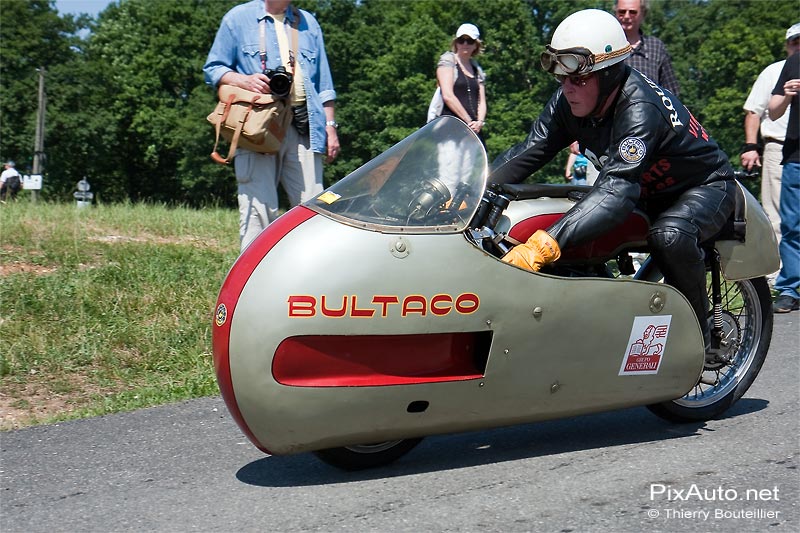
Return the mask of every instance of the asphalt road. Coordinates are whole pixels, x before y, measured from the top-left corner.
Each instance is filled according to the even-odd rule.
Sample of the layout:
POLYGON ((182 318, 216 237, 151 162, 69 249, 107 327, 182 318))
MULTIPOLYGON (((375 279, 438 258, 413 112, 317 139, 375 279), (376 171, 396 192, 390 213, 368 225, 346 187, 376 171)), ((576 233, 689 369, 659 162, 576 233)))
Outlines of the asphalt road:
POLYGON ((264 456, 244 438, 217 397, 122 414, 27 429, 0 434, 0 532, 221 531, 541 531, 553 532, 592 531, 636 532, 643 531, 800 531, 800 475, 798 471, 800 380, 800 312, 776 316, 772 347, 761 374, 746 396, 721 419, 694 425, 670 425, 640 408, 481 432, 431 437, 394 465, 366 472, 344 473, 322 463, 310 454, 279 457, 264 456))

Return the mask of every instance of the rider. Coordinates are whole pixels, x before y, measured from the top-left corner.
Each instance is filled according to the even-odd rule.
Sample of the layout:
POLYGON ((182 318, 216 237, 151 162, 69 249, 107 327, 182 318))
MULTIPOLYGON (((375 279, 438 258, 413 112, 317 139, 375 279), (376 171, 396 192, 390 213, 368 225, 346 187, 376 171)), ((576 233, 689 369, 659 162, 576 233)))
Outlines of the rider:
POLYGON ((707 358, 712 358, 704 257, 700 244, 720 231, 734 209, 736 186, 728 158, 678 98, 623 62, 632 51, 618 20, 604 11, 589 9, 573 13, 561 22, 541 58, 542 68, 554 75, 561 84, 533 124, 526 140, 506 151, 494 161, 490 181, 497 183, 519 183, 575 141, 600 172, 593 189, 547 230, 538 230, 523 244, 516 246, 502 260, 533 271, 560 258, 560 251, 592 240, 624 221, 635 206, 646 212, 653 221, 647 237, 652 256, 664 276, 665 282, 680 290, 689 300, 699 320, 706 344, 707 358))

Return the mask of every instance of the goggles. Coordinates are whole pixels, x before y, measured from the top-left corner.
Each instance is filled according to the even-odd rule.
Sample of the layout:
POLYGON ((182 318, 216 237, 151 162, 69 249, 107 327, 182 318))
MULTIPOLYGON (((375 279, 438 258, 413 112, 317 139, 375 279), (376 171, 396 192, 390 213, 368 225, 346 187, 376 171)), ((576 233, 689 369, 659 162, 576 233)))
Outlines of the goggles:
POLYGON ((546 51, 541 54, 540 60, 542 68, 549 73, 553 73, 555 69, 556 65, 560 66, 563 70, 568 75, 585 73, 593 68, 595 64, 601 62, 613 59, 631 53, 632 47, 628 44, 620 50, 595 55, 589 49, 582 47, 578 47, 559 50, 553 48, 549 45, 546 46, 546 51))
POLYGON ((541 54, 540 61, 542 68, 551 74, 558 64, 568 74, 574 74, 584 72, 592 67, 595 62, 595 57, 589 49, 581 47, 560 50, 556 50, 547 44, 546 51, 541 54))

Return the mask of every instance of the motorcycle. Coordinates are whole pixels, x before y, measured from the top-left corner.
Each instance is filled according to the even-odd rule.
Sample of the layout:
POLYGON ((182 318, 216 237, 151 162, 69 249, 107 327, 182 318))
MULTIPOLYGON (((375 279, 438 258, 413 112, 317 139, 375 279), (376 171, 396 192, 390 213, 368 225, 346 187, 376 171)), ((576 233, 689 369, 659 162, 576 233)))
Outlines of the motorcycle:
POLYGON ((443 117, 433 121, 301 206, 291 209, 263 231, 233 264, 220 290, 212 330, 214 367, 225 404, 244 434, 266 454, 313 452, 326 463, 348 470, 376 467, 398 459, 429 435, 482 429, 640 406, 673 422, 700 421, 718 416, 744 395, 763 365, 770 343, 773 321, 770 292, 764 276, 778 269, 777 245, 768 220, 755 198, 740 184, 736 210, 726 229, 706 245, 714 360, 706 361, 702 332, 692 307, 681 293, 662 282, 657 266, 648 259, 635 270, 630 254, 647 252, 648 217, 639 211, 595 241, 562 252, 562 259, 536 274, 501 261, 502 255, 540 228, 547 228, 589 191, 591 187, 562 185, 487 185, 488 159, 480 140, 459 119, 443 117))

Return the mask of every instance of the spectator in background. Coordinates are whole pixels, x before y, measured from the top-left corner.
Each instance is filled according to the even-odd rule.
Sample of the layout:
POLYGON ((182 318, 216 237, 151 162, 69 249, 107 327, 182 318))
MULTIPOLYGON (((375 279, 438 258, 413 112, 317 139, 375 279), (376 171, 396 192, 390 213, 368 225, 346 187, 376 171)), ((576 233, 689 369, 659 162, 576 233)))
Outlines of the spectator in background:
POLYGON ((781 221, 781 239, 779 248, 782 265, 773 287, 779 293, 773 304, 773 310, 777 313, 786 313, 800 308, 800 50, 787 59, 772 93, 769 105, 769 117, 775 121, 789 109, 789 117, 783 150, 780 203, 779 213, 781 221))
POLYGON ((15 165, 14 161, 9 161, 4 164, 4 169, 2 173, 0 173, 0 201, 4 202, 9 195, 12 200, 16 198, 17 194, 21 188, 21 178, 19 172, 15 169, 15 165))
MULTIPOLYGON (((777 240, 781 239, 779 210, 780 200, 782 164, 782 150, 788 125, 788 114, 785 114, 776 121, 772 121, 768 115, 768 107, 771 96, 786 59, 768 65, 757 78, 743 107, 746 113, 744 121, 745 142, 740 153, 740 161, 743 168, 749 171, 756 167, 761 166, 761 203, 772 224, 777 240), (758 139, 759 132, 761 136, 761 144, 758 139)), ((787 58, 800 49, 800 24, 796 24, 787 30, 785 44, 787 58)))
MULTIPOLYGON (((479 29, 471 23, 464 23, 459 26, 452 39, 450 50, 440 56, 436 69, 436 78, 442 100, 441 116, 452 116, 461 120, 484 142, 482 131, 487 110, 484 72, 474 58, 481 52, 483 44, 480 39, 479 29)), ((439 145, 438 156, 439 177, 454 197, 460 178, 470 171, 474 165, 473 151, 468 148, 468 142, 463 140, 449 139, 439 145)))
POLYGON ((481 133, 485 120, 487 110, 485 88, 485 74, 474 58, 481 52, 482 44, 478 28, 474 24, 465 23, 458 28, 451 44, 451 50, 441 55, 437 65, 436 76, 444 104, 441 114, 458 117, 482 138, 481 133))
POLYGON ((647 0, 616 0, 614 10, 615 14, 623 29, 627 39, 633 48, 631 56, 626 60, 626 64, 636 69, 652 81, 676 95, 679 95, 679 84, 673 70, 670 57, 663 42, 656 37, 644 35, 641 29, 647 10, 647 0))
POLYGON ((339 143, 334 112, 334 101, 336 97, 320 26, 311 13, 291 6, 291 0, 252 0, 233 8, 224 16, 204 67, 205 81, 215 89, 220 85, 228 84, 259 93, 270 93, 269 79, 265 72, 283 66, 294 78, 291 97, 294 118, 278 154, 261 154, 241 148, 237 150, 234 163, 238 189, 241 251, 245 249, 267 225, 276 219, 279 213, 278 182, 282 184, 293 206, 312 198, 323 190, 323 154, 331 161, 339 154, 339 143), (297 24, 299 47, 298 57, 292 57, 292 33, 295 20, 297 24), (265 33, 265 50, 261 50, 261 30, 265 33))
POLYGON ((598 172, 594 166, 580 151, 580 144, 576 141, 570 145, 570 152, 565 169, 565 180, 572 185, 593 185, 596 180, 598 172))

